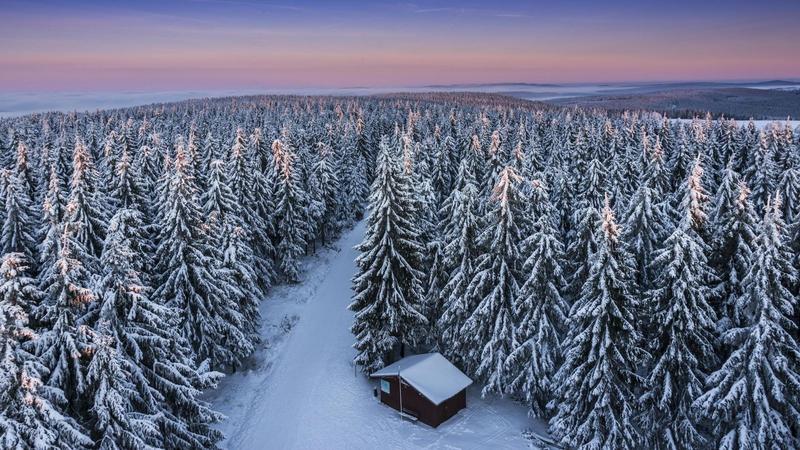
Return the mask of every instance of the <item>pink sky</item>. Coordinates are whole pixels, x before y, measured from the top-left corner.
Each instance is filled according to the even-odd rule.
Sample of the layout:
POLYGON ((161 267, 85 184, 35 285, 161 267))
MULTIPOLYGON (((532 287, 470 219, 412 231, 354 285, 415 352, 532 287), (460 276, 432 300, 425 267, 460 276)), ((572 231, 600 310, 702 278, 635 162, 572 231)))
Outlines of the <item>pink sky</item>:
POLYGON ((459 11, 391 10, 322 13, 316 8, 304 13, 291 10, 248 15, 247 3, 226 3, 222 11, 202 2, 203 10, 183 9, 179 3, 167 11, 95 7, 79 13, 59 2, 51 15, 24 5, 10 11, 0 32, 0 90, 61 90, 395 86, 480 82, 578 82, 787 78, 800 77, 800 60, 797 56, 800 33, 791 15, 749 20, 735 15, 688 16, 678 19, 665 16, 620 17, 592 16, 564 18, 559 14, 546 16, 459 11))

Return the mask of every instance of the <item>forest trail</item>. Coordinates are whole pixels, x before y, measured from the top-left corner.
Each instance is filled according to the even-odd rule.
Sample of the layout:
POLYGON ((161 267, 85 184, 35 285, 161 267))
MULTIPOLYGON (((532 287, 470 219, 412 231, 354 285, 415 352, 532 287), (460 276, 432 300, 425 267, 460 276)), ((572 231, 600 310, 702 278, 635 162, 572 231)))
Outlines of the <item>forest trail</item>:
POLYGON ((269 332, 282 314, 298 314, 299 321, 286 338, 262 352, 268 362, 246 372, 227 377, 218 390, 209 395, 215 407, 230 418, 220 426, 228 438, 223 447, 237 450, 260 449, 410 449, 423 448, 498 449, 529 448, 521 433, 523 429, 532 426, 524 407, 505 399, 481 399, 476 388, 469 392, 468 408, 436 430, 422 424, 401 420, 395 411, 379 403, 372 395, 373 384, 363 374, 354 372, 351 327, 353 316, 347 309, 351 294, 351 279, 355 271, 356 246, 364 235, 365 223, 361 222, 342 237, 338 244, 342 250, 323 250, 319 257, 309 258, 303 282, 293 286, 280 286, 274 289, 263 303, 262 312, 265 318, 265 339, 270 339, 269 332))

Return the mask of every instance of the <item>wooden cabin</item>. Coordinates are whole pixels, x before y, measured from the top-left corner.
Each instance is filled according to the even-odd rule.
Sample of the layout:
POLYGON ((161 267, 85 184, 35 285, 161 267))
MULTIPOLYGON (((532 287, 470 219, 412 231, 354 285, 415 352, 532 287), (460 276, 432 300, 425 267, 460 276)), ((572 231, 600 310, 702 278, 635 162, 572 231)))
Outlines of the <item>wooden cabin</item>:
POLYGON ((428 353, 406 357, 371 374, 370 378, 379 379, 379 394, 381 402, 399 411, 406 416, 436 428, 466 406, 466 389, 473 381, 439 353, 428 353))

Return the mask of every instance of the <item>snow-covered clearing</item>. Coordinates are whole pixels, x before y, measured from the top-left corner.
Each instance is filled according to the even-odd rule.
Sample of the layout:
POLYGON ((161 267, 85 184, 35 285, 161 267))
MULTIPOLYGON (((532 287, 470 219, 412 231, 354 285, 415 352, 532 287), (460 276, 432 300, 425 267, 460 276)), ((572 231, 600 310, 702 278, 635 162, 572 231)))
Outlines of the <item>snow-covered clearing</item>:
POLYGON ((228 419, 219 426, 227 437, 222 447, 239 450, 254 449, 409 449, 413 448, 492 449, 529 448, 521 433, 533 424, 526 414, 526 408, 507 399, 493 398, 481 399, 478 386, 472 386, 468 392, 467 408, 436 429, 417 423, 401 420, 396 411, 378 402, 372 395, 373 383, 360 373, 355 373, 351 361, 354 354, 349 328, 352 322, 352 313, 346 309, 351 295, 350 280, 354 273, 356 252, 353 248, 364 236, 363 221, 343 236, 336 249, 320 251, 318 256, 307 259, 304 281, 297 285, 275 287, 262 304, 264 346, 255 354, 249 367, 224 379, 219 388, 206 396, 228 419), (283 317, 299 316, 296 325, 286 335, 281 324, 283 317))

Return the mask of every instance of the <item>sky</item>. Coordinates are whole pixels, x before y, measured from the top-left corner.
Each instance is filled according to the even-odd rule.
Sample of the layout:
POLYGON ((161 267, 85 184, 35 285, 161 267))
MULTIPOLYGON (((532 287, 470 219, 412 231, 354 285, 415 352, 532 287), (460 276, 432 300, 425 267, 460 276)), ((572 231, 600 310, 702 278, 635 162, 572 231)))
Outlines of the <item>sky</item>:
POLYGON ((369 1, 147 0, 72 1, 68 0, 0 0, 0 92, 67 91, 374 87, 497 82, 566 83, 696 80, 748 80, 800 78, 800 0, 610 0, 512 1, 440 0, 424 2, 369 1))

